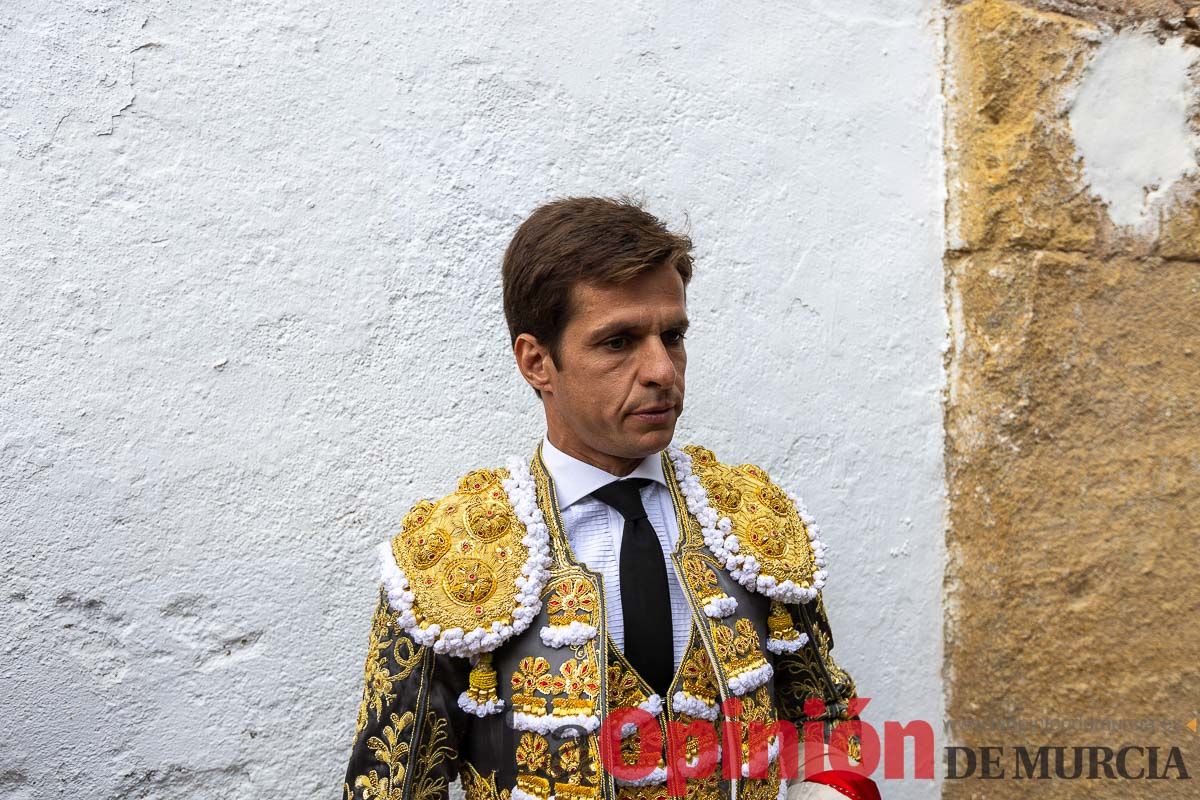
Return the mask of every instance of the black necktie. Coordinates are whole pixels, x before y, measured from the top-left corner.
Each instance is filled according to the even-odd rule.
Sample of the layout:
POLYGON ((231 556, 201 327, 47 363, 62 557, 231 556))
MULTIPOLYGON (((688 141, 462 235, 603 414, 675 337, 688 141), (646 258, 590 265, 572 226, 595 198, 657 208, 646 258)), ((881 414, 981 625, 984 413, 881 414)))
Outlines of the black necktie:
POLYGON ((627 659, 652 689, 661 696, 665 696, 673 676, 673 634, 665 558, 653 526, 648 519, 639 493, 639 489, 652 481, 645 478, 616 480, 592 492, 593 496, 617 510, 625 520, 619 560, 620 592, 624 622, 624 652, 627 659))

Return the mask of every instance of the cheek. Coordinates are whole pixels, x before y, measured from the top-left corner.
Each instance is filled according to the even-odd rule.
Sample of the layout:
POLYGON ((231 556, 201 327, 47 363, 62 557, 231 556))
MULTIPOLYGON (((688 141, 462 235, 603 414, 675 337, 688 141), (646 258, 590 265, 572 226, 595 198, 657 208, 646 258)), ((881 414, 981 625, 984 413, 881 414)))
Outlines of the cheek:
POLYGON ((569 387, 565 387, 564 398, 569 406, 574 409, 580 423, 588 427, 606 427, 619 418, 628 400, 628 387, 618 375, 608 370, 596 369, 594 365, 589 365, 590 369, 578 369, 569 382, 569 387))
POLYGON ((591 385, 588 400, 598 419, 602 419, 606 427, 621 422, 622 413, 629 403, 630 388, 628 383, 616 375, 609 374, 601 376, 597 376, 597 380, 591 385))

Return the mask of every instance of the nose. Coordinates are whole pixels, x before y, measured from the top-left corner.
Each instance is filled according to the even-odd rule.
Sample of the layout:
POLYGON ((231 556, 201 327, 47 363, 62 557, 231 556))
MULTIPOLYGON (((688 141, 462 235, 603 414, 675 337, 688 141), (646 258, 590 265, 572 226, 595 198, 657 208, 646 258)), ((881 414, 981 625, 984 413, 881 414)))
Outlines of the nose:
POLYGON ((656 337, 647 337, 647 344, 642 350, 639 368, 639 379, 644 385, 666 387, 673 387, 676 377, 676 367, 669 351, 660 338, 656 337))

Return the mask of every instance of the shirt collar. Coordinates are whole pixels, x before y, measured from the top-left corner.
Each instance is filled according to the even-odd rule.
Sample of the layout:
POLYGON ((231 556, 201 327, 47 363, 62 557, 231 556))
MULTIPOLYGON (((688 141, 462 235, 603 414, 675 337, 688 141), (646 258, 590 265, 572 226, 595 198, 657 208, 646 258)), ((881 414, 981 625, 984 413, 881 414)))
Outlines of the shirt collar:
POLYGON ((666 480, 662 469, 661 452, 648 455, 628 476, 617 476, 565 453, 554 447, 544 435, 542 443, 542 460, 554 483, 560 511, 587 496, 597 489, 619 478, 647 478, 666 486, 666 480))

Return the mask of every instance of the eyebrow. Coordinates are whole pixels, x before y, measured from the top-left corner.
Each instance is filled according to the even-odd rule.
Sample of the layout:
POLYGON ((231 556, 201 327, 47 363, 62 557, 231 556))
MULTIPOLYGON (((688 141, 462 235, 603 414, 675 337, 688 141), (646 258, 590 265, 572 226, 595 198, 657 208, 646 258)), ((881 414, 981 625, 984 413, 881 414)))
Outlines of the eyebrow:
MULTIPOLYGON (((631 323, 626 321, 617 321, 604 326, 597 330, 593 336, 598 340, 603 340, 619 334, 626 334, 637 330, 639 326, 635 323, 631 323)), ((667 330, 676 330, 686 332, 691 322, 686 317, 678 319, 668 326, 667 330)))

